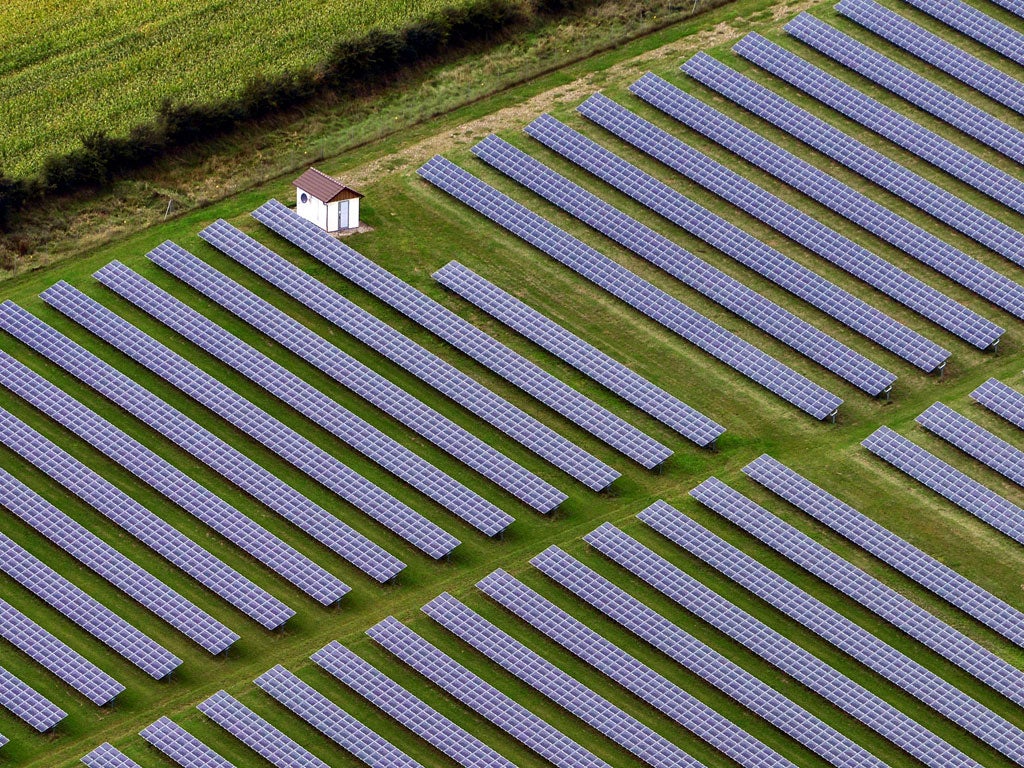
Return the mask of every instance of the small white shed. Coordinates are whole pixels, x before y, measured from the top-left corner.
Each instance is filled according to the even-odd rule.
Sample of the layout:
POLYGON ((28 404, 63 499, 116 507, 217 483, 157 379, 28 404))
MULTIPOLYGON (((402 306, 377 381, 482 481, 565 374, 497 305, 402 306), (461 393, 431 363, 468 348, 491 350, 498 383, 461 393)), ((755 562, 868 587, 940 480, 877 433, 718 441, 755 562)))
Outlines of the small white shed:
POLYGON ((328 232, 357 228, 359 224, 359 205, 362 194, 331 177, 311 167, 292 183, 297 189, 296 209, 299 214, 328 232))

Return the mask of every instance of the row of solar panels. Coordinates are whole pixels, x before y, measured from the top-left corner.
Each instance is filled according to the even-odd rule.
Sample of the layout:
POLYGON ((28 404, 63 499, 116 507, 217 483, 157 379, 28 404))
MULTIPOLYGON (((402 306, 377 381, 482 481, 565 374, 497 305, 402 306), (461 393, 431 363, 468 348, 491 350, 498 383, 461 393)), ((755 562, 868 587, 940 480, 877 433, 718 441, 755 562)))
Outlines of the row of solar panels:
MULTIPOLYGON (((627 533, 607 523, 583 538, 591 547, 685 609, 834 704, 928 766, 978 766, 976 761, 901 711, 689 575, 627 533)), ((1024 732, 918 663, 662 501, 637 515, 648 527, 780 610, 1017 763, 1024 759, 1024 732)), ((690 634, 657 611, 557 546, 530 560, 534 567, 570 594, 703 679, 837 768, 884 768, 885 761, 690 634)), ((740 765, 789 767, 792 762, 546 597, 502 569, 479 581, 477 589, 542 635, 740 765)), ((698 767, 701 762, 635 714, 608 699, 446 592, 423 607, 423 613, 505 671, 648 765, 698 767)), ((1024 615, 771 457, 761 456, 742 470, 754 481, 821 521, 968 614, 998 617, 997 625, 1020 627, 1024 615)), ((432 683, 554 765, 569 768, 608 766, 601 757, 391 616, 366 632, 377 644, 432 683)), ((886 611, 883 584, 713 477, 690 492, 702 504, 742 526, 799 565, 845 591, 884 618, 929 644, 909 626, 918 621, 954 645, 973 642, 902 597, 898 612, 886 611)), ((507 767, 514 764, 400 683, 341 644, 333 642, 311 656, 317 666, 459 765, 507 767)), ((254 682, 271 697, 367 766, 419 766, 396 745, 388 743, 326 695, 279 665, 254 682)), ((326 766, 325 760, 223 690, 197 706, 210 719, 276 767, 326 766)), ((165 717, 142 732, 145 739, 184 768, 226 767, 231 764, 165 717)), ((82 760, 91 768, 135 766, 107 743, 82 760)), ((1010 666, 995 657, 971 673, 980 678, 1010 666)), ((1015 701, 1022 689, 1019 684, 1002 692, 1015 701)))

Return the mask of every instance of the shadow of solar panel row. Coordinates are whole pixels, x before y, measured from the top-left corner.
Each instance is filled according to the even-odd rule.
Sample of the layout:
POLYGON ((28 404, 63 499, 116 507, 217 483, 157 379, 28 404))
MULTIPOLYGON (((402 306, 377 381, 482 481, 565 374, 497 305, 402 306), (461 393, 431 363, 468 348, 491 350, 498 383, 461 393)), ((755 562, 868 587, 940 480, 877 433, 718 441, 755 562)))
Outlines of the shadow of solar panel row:
POLYGON ((490 721, 558 768, 608 768, 607 764, 523 706, 458 663, 393 617, 388 617, 366 631, 367 635, 393 655, 465 705, 490 721))
POLYGON ((429 617, 497 664, 578 718, 654 768, 702 768, 702 764, 659 734, 596 693, 470 609, 446 592, 421 608, 429 617))
POLYGON ((77 652, 9 604, 0 599, 0 635, 10 643, 68 685, 97 705, 101 706, 109 703, 120 693, 125 690, 125 686, 97 667, 77 652))
MULTIPOLYGON (((942 366, 950 353, 924 337, 703 207, 698 205, 667 185, 548 115, 544 115, 526 127, 526 131, 547 146, 712 246, 852 329, 928 372, 942 366)), ((833 364, 846 358, 852 372, 861 371, 852 383, 863 389, 870 383, 869 391, 895 379, 894 375, 861 357, 851 360, 852 352, 832 339, 826 348, 839 349, 833 356, 833 364)), ((672 249, 672 242, 649 230, 644 246, 665 243, 665 249, 672 249)), ((670 274, 676 275, 686 265, 681 257, 670 274)), ((746 296, 759 294, 742 285, 741 293, 746 296)), ((694 270, 701 268, 701 261, 692 256, 694 270)), ((621 214, 608 212, 608 218, 624 218, 621 214)), ((808 325, 819 335, 825 335, 808 325)))
MULTIPOLYGON (((404 563, 295 490, 258 464, 108 364, 31 314, 11 302, 4 302, 0 307, 0 327, 91 387, 160 433, 265 505, 378 581, 384 582, 392 578, 405 567, 404 563)), ((350 500, 358 508, 364 497, 354 497, 350 500)))
POLYGON ((364 512, 435 558, 445 556, 459 543, 457 539, 382 490, 355 483, 356 474, 338 460, 245 399, 219 381, 141 331, 102 305, 65 283, 57 283, 41 295, 45 301, 259 442, 343 498, 362 493, 368 501, 364 512))
POLYGON ((322 733, 343 749, 372 768, 417 768, 420 764, 406 755, 400 750, 279 664, 256 679, 255 684, 296 715, 322 733))
MULTIPOLYGON (((546 513, 558 506, 567 496, 465 429, 403 390, 276 308, 183 251, 172 254, 162 245, 149 257, 193 286, 240 316, 245 311, 247 321, 303 358, 468 466, 537 510, 546 513)), ((256 242, 221 220, 199 234, 222 251, 252 248, 256 242)))
MULTIPOLYGON (((512 517, 365 420, 357 416, 336 401, 198 312, 123 266, 117 270, 115 290, 174 331, 206 351, 391 473, 490 536, 497 534, 512 522, 512 517)), ((241 287, 228 280, 214 282, 207 273, 186 266, 187 283, 237 309, 247 301, 241 287), (215 289, 234 290, 234 296, 219 296, 215 289)), ((289 347, 303 344, 303 336, 286 329, 289 347)), ((259 306, 259 298, 252 295, 252 308, 265 316, 274 314, 272 309, 259 306)), ((382 403, 367 381, 367 387, 358 387, 380 407, 382 403)), ((345 380, 350 378, 334 371, 331 376, 345 380)), ((359 372, 353 368, 349 373, 353 379, 359 372)), ((98 279, 105 282, 105 273, 98 279)))
POLYGON ((986 381, 971 393, 971 397, 987 409, 1020 428, 1024 430, 1024 394, 993 378, 986 381))
POLYGON ((111 745, 105 742, 79 760, 89 768, 141 768, 138 764, 111 745))
POLYGON ((1024 65, 1024 36, 1014 29, 960 0, 903 0, 912 6, 987 47, 999 53, 1018 64, 1024 65))
MULTIPOLYGON (((980 349, 986 349, 998 342, 1003 330, 990 321, 819 222, 810 216, 601 94, 594 94, 577 108, 578 112, 620 138, 888 296, 980 349)), ((871 338, 912 362, 910 349, 902 349, 898 328, 891 329, 892 340, 886 339, 886 326, 896 323, 887 318, 871 338)), ((578 162, 631 197, 643 194, 640 190, 629 189, 612 180, 618 173, 582 156, 578 162)), ((646 82, 653 91, 658 91, 660 78, 647 74, 633 88, 646 82)), ((526 128, 528 132, 548 144, 540 133, 543 117, 526 128)), ((697 110, 702 107, 701 102, 678 90, 678 101, 691 100, 697 110)), ((859 317, 868 324, 875 316, 873 312, 859 317)), ((919 366, 930 359, 922 349, 919 366)), ((633 176, 632 166, 625 164, 621 169, 633 176)), ((661 189, 662 183, 652 177, 653 188, 661 189)), ((812 271, 808 278, 818 277, 812 271)), ((854 296, 853 307, 859 306, 854 296)))
POLYGON ((757 33, 749 33, 733 47, 733 51, 835 110, 1006 206, 1018 212, 1024 211, 1024 183, 945 138, 924 127, 757 33))
POLYGON ((190 733, 166 717, 162 717, 140 732, 140 736, 166 756, 183 768, 235 768, 232 764, 190 733))
POLYGON ((874 454, 899 470, 912 477, 974 516, 1018 542, 1024 544, 1024 510, 884 425, 870 435, 861 444, 874 454))
POLYGON ((1019 163, 1024 163, 1024 133, 890 58, 807 13, 801 13, 784 27, 789 34, 868 79, 1019 163))
MULTIPOLYGON (((219 654, 239 639, 239 635, 201 609, 72 518, 48 502, 4 470, 0 469, 0 492, 4 506, 42 535, 118 589, 212 654, 219 654)), ((47 439, 0 408, 0 441, 12 448, 59 482, 78 485, 75 478, 80 474, 96 476, 86 467, 47 439)), ((89 504, 103 504, 106 500, 94 498, 89 504)))
POLYGON ((521 356, 415 288, 345 245, 276 201, 270 201, 253 213, 258 220, 375 296, 607 444, 648 469, 657 466, 671 455, 672 451, 521 356))
POLYGON ((794 766, 791 762, 747 733, 732 722, 549 601, 503 570, 497 570, 476 584, 479 589, 524 621, 570 652, 741 765, 750 768, 774 766, 794 766))
POLYGON ((434 279, 501 322, 574 367, 629 402, 702 447, 712 444, 725 431, 723 427, 650 382, 624 365, 458 262, 453 261, 431 275, 434 279))
POLYGON ((1024 320, 1024 287, 993 269, 962 252, 909 221, 711 107, 690 96, 661 78, 648 74, 632 85, 631 90, 643 99, 703 135, 903 251, 907 254, 1015 316, 1024 320))
POLYGON ((928 430, 1017 484, 1024 487, 1024 452, 975 423, 942 403, 935 403, 917 417, 916 422, 928 430))
POLYGON ((316 664, 382 711, 465 768, 514 768, 513 764, 471 734, 424 702, 340 643, 333 642, 310 656, 316 664))
POLYGON ((222 728, 277 768, 330 768, 325 763, 264 719, 222 690, 196 707, 222 728))
POLYGON ((0 534, 0 568, 9 576, 78 626, 155 679, 163 679, 182 663, 180 659, 30 553, 5 535, 0 534))
POLYGON ((421 176, 608 292, 812 416, 821 420, 834 414, 843 400, 821 387, 608 258, 440 156, 437 156, 418 170, 421 176))
MULTIPOLYGON (((682 70, 700 82, 825 155, 1013 262, 1024 266, 1024 235, 1012 227, 969 204, 952 193, 927 180, 768 89, 703 53, 699 53, 683 65, 682 70)), ((1016 210, 1024 210, 1024 206, 1015 206, 1016 210)))
POLYGON ((1020 114, 1024 114, 1024 84, 1000 70, 872 0, 840 0, 835 7, 836 11, 891 43, 1020 114))
POLYGON ((617 472, 442 359, 253 239, 231 227, 234 240, 219 237, 220 222, 200 232, 202 237, 233 259, 332 323, 532 451, 594 490, 601 490, 620 476, 617 472))
POLYGON ((1024 614, 827 492, 768 455, 763 455, 742 469, 747 476, 937 595, 1020 646, 1024 647, 1024 614))
MULTIPOLYGON (((890 388, 896 376, 735 279, 555 172, 535 159, 492 134, 474 147, 473 152, 486 162, 634 253, 791 348, 869 394, 876 395, 890 388)), ((741 260, 753 240, 702 207, 685 199, 685 214, 674 221, 732 257, 741 260)), ((665 215, 668 209, 659 204, 656 211, 665 215)))
MULTIPOLYGON (((739 608, 649 549, 610 524, 606 523, 583 538, 588 544, 681 606, 761 657, 931 768, 948 768, 952 766, 979 766, 976 762, 949 745, 887 702, 837 671, 809 652, 739 608)), ((701 527, 704 537, 718 538, 701 527)))
POLYGON ((742 668, 670 622, 661 615, 556 546, 552 546, 532 559, 530 563, 551 579, 617 623, 708 682, 806 747, 839 768, 884 768, 885 764, 858 745, 742 668))
POLYGON ((48 699, 5 668, 0 667, 0 705, 41 733, 48 731, 67 716, 66 712, 55 705, 48 699))
MULTIPOLYGON (((1021 672, 910 601, 715 478, 710 478, 691 491, 689 495, 808 571, 1016 703, 1024 700, 1021 672)), ((878 672, 1018 762, 1024 759, 1024 733, 956 688, 733 547, 731 561, 719 552, 719 562, 731 564, 730 576, 760 595, 772 592, 770 602, 846 652, 878 672)))

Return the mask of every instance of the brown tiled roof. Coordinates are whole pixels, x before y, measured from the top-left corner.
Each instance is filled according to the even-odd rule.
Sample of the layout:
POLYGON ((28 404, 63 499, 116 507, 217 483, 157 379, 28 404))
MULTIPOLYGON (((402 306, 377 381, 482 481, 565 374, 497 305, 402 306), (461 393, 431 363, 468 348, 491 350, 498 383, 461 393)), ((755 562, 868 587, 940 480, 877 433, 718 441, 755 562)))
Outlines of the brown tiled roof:
POLYGON ((324 202, 330 202, 363 197, 362 194, 350 188, 333 178, 310 166, 297 180, 293 181, 293 185, 324 202))

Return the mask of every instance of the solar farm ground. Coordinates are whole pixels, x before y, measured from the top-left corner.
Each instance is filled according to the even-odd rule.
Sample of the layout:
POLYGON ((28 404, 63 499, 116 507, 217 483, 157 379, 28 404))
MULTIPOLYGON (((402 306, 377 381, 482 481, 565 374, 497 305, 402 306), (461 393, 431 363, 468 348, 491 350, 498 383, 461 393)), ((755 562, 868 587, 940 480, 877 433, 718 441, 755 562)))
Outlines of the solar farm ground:
MULTIPOLYGON (((661 51, 613 64, 606 60, 584 83, 533 98, 539 110, 498 133, 641 221, 898 374, 891 401, 871 399, 477 161, 469 150, 486 132, 470 121, 445 142, 444 155, 668 292, 844 398, 837 424, 815 421, 607 295, 424 182, 414 172, 438 146, 436 140, 400 148, 377 167, 393 166, 364 188, 363 220, 375 230, 345 241, 382 265, 675 450, 660 472, 644 471, 265 229, 247 215, 271 195, 287 201, 287 181, 234 198, 54 269, 32 272, 0 286, 1 292, 95 352, 408 563, 396 584, 380 586, 176 448, 5 334, 0 345, 354 587, 338 607, 327 610, 227 544, 115 464, 12 395, 4 406, 299 611, 282 632, 267 632, 167 565, 5 447, 0 464, 143 566, 238 631, 243 639, 214 660, 7 513, 3 530, 185 660, 168 681, 155 683, 4 577, 0 595, 63 638, 128 686, 113 707, 101 711, 54 680, 20 653, 4 651, 4 665, 50 697, 70 714, 52 735, 40 735, 1 712, 0 731, 12 740, 0 751, 0 765, 68 768, 101 741, 111 741, 145 767, 171 765, 134 735, 166 714, 240 766, 264 764, 193 708, 222 687, 336 767, 358 764, 309 727, 287 713, 250 682, 278 662, 305 679, 426 766, 455 765, 332 680, 307 658, 331 640, 339 640, 523 767, 546 763, 395 661, 363 635, 365 629, 392 614, 613 765, 635 765, 637 760, 497 668, 419 613, 420 606, 446 590, 541 652, 710 766, 728 766, 728 760, 483 597, 472 585, 502 566, 802 767, 828 764, 632 636, 533 570, 527 560, 551 544, 559 545, 896 767, 918 764, 875 734, 589 549, 580 538, 610 520, 982 763, 999 768, 1013 763, 658 536, 633 516, 658 499, 667 500, 1017 725, 1024 728, 1024 711, 688 498, 688 491, 713 474, 815 537, 1019 668, 1024 668, 1024 653, 748 480, 739 470, 763 452, 772 455, 1014 606, 1024 609, 1024 562, 1017 544, 891 469, 858 444, 883 424, 926 447, 1010 499, 1020 500, 1020 489, 915 425, 914 418, 938 399, 1020 446, 1013 428, 971 402, 967 394, 991 376, 1024 390, 1024 325, 834 214, 675 123, 628 93, 629 84, 649 68, 1015 280, 1024 279, 1020 269, 700 87, 677 69, 693 51, 682 41, 661 51), (943 377, 925 375, 602 184, 522 134, 520 128, 544 109, 773 246, 953 351, 943 377), (448 563, 430 560, 144 369, 83 331, 36 298, 60 278, 71 283, 149 332, 464 541, 448 563), (978 352, 575 115, 575 105, 597 89, 1007 329, 996 354, 978 352), (502 540, 490 540, 146 316, 89 277, 110 260, 120 259, 515 516, 502 540), (569 494, 569 500, 549 519, 531 510, 199 295, 143 258, 150 247, 171 238, 569 494), (200 240, 197 232, 221 216, 624 473, 608 493, 593 493, 303 308, 200 240), (454 258, 558 321, 728 428, 715 451, 701 450, 435 284, 431 273, 454 258)), ((1023 170, 782 34, 781 22, 802 8, 814 13, 1012 124, 1020 118, 839 18, 828 3, 791 3, 772 18, 765 3, 738 2, 735 10, 760 19, 720 30, 721 42, 711 53, 1019 230, 1024 219, 835 114, 733 55, 728 46, 752 28, 831 71, 860 89, 1023 179, 1023 170)), ((1024 81, 1024 71, 894 0, 885 3, 1024 81)), ((1017 28, 1024 22, 982 0, 973 4, 1017 28)), ((347 159, 323 165, 344 177, 347 159)))

